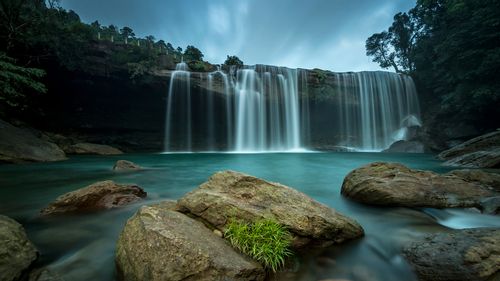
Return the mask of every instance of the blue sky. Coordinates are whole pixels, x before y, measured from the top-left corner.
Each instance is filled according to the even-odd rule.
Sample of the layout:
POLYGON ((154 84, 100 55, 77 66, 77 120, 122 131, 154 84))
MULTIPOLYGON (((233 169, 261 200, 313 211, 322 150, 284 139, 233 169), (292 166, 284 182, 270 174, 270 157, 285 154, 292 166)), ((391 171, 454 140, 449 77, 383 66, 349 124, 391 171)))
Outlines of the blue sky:
POLYGON ((62 7, 76 11, 84 22, 91 22, 97 20, 104 25, 114 24, 120 27, 130 26, 138 36, 152 35, 178 46, 194 45, 204 52, 205 59, 213 63, 222 63, 228 55, 236 55, 247 64, 265 64, 285 66, 296 68, 320 68, 335 71, 348 71, 379 70, 379 66, 366 56, 364 44, 367 37, 374 33, 387 29, 395 13, 408 10, 415 5, 415 0, 175 0, 62 0, 62 7))

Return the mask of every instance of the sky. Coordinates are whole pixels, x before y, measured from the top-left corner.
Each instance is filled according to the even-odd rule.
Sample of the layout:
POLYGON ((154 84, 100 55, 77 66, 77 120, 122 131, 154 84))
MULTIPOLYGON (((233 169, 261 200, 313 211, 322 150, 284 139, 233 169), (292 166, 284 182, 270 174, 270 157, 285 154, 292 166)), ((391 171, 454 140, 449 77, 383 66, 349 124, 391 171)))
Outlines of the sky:
POLYGON ((206 60, 212 63, 223 63, 227 55, 237 55, 246 65, 263 64, 312 69, 317 68, 341 72, 348 71, 380 70, 379 66, 365 55, 365 41, 372 34, 386 30, 391 24, 395 13, 408 10, 415 5, 416 0, 84 0, 61 0, 62 8, 73 10, 78 13, 83 21, 89 23, 97 20, 103 25, 113 24, 120 27, 127 26, 131 27, 137 36, 153 35, 157 40, 162 39, 184 49, 188 45, 193 45, 202 51, 206 60))

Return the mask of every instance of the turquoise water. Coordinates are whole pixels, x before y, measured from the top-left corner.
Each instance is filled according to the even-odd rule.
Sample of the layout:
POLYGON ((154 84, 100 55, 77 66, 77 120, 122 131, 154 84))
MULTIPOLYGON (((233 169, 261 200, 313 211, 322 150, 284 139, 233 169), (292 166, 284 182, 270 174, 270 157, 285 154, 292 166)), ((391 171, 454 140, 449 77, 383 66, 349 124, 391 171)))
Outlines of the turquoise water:
POLYGON ((344 177, 352 169, 374 161, 400 162, 412 168, 448 172, 432 155, 424 154, 338 153, 279 153, 257 154, 132 154, 116 156, 79 156, 63 162, 0 166, 0 213, 11 217, 22 223, 42 254, 39 265, 46 265, 67 280, 114 280, 114 251, 116 240, 127 219, 142 205, 168 199, 176 199, 195 188, 215 172, 228 169, 242 172, 293 187, 321 202, 357 220, 365 228, 366 235, 363 239, 318 251, 311 255, 298 257, 294 267, 275 277, 276 280, 318 280, 330 278, 346 278, 352 280, 403 280, 415 280, 414 275, 400 255, 401 245, 428 232, 441 231, 447 227, 459 228, 468 226, 462 222, 472 221, 478 226, 500 226, 499 218, 471 213, 466 211, 424 210, 401 208, 379 208, 361 205, 343 198, 339 192, 344 177), (144 202, 116 210, 92 214, 43 219, 38 216, 40 209, 60 195, 98 181, 110 179, 120 183, 136 183, 148 191, 148 199, 144 202), (117 173, 110 170, 117 159, 127 159, 147 168, 143 171, 131 173, 117 173), (454 221, 451 225, 443 221, 454 221))

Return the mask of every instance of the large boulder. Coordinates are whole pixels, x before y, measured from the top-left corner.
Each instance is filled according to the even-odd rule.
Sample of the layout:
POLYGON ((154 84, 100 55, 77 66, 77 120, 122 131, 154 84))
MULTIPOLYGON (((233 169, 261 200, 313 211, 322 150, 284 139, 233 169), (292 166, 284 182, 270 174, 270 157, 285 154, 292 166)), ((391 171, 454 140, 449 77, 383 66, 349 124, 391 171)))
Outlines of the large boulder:
POLYGON ((59 197, 45 208, 41 210, 42 215, 49 215, 79 212, 88 212, 114 208, 129 204, 140 200, 148 195, 142 188, 136 185, 120 184, 108 180, 95 183, 86 187, 67 193, 59 197))
POLYGON ((500 167, 500 130, 499 130, 474 138, 450 149, 442 152, 438 156, 438 158, 447 161, 443 165, 483 168, 496 168, 500 167))
POLYGON ((135 171, 142 170, 142 167, 130 161, 124 160, 118 160, 113 167, 113 170, 116 171, 135 171))
POLYGON ((418 141, 411 141, 399 140, 401 141, 397 141, 390 145, 390 147, 382 151, 382 152, 391 153, 424 153, 425 149, 424 144, 418 141))
POLYGON ((26 275, 28 269, 38 256, 38 251, 28 238, 23 227, 15 221, 5 216, 0 215, 0 281, 8 281, 17 280, 22 276, 26 275))
POLYGON ((79 143, 68 146, 66 149, 66 153, 71 154, 83 154, 106 155, 117 155, 122 154, 124 153, 120 150, 111 146, 107 145, 98 144, 90 143, 79 143))
POLYGON ((483 172, 484 181, 480 176, 465 172, 450 173, 442 175, 428 171, 414 170, 398 163, 375 162, 351 171, 345 178, 341 190, 342 195, 358 202, 369 204, 389 206, 420 207, 446 208, 451 207, 477 207, 482 209, 481 202, 485 199, 500 195, 494 180, 498 176, 483 172))
POLYGON ((223 171, 212 175, 209 180, 193 191, 187 194, 178 201, 179 210, 201 219, 219 230, 223 231, 228 221, 232 218, 250 222, 260 218, 272 218, 287 228, 294 237, 294 247, 300 247, 311 242, 322 244, 340 243, 344 241, 362 236, 364 232, 361 226, 355 221, 339 213, 332 209, 313 200, 304 194, 296 190, 278 183, 273 183, 248 175, 232 171, 223 171))
POLYGON ((419 241, 412 242, 403 249, 403 254, 413 267, 417 274, 420 281, 489 281, 500 280, 500 229, 480 228, 479 229, 457 230, 446 233, 442 233, 432 234, 419 241))
POLYGON ((0 119, 0 162, 20 163, 33 161, 38 162, 59 161, 67 159, 65 153, 55 144, 39 138, 28 129, 20 129, 0 119))
POLYGON ((118 280, 135 281, 145 280, 156 281, 175 281, 180 280, 191 281, 226 280, 241 281, 253 281, 264 280, 265 272, 261 266, 247 257, 235 251, 228 242, 216 235, 201 223, 181 213, 170 210, 169 205, 144 206, 127 222, 118 240, 116 250, 116 262, 118 274, 118 280))

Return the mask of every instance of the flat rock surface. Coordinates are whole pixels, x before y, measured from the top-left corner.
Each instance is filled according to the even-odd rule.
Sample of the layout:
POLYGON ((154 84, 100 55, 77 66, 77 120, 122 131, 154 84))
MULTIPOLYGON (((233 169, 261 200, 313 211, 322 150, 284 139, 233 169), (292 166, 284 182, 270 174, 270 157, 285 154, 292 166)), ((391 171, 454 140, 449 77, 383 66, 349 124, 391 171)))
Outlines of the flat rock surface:
POLYGON ((493 132, 477 137, 458 145, 448 150, 441 152, 438 156, 439 159, 447 161, 443 165, 452 166, 459 166, 475 168, 496 168, 500 167, 500 130, 498 130, 493 132))
POLYGON ((116 262, 119 280, 126 280, 175 281, 179 280, 188 281, 230 280, 239 281, 253 281, 264 280, 265 276, 263 268, 257 263, 235 251, 228 242, 219 237, 201 223, 181 213, 170 210, 171 204, 158 204, 153 206, 143 206, 127 223, 118 240, 116 252, 116 262))
POLYGON ((30 266, 38 257, 38 253, 36 248, 28 238, 24 229, 19 223, 5 216, 0 215, 0 281, 9 281, 16 280, 21 277, 30 266))
POLYGON ((496 281, 500 280, 500 229, 478 228, 479 229, 457 230, 446 233, 441 233, 429 235, 422 240, 413 242, 404 248, 403 254, 415 270, 420 281, 496 281))
POLYGON ((299 247, 313 241, 340 243, 344 241, 362 236, 364 232, 360 225, 355 221, 326 206, 315 201, 306 195, 296 190, 278 183, 273 183, 248 175, 232 171, 223 171, 212 175, 209 180, 179 200, 178 205, 180 210, 200 218, 222 231, 230 218, 238 219, 250 222, 260 218, 273 218, 288 229, 294 236, 294 246, 299 247))
POLYGON ((118 184, 112 181, 101 181, 88 186, 65 194, 59 197, 45 208, 41 210, 42 215, 49 215, 66 213, 95 211, 114 208, 129 204, 140 200, 148 195, 142 188, 136 185, 124 184, 118 184))
POLYGON ((122 154, 124 153, 120 150, 111 146, 107 145, 98 144, 90 143, 79 143, 68 146, 66 149, 66 153, 71 154, 84 154, 107 155, 117 155, 122 154))
POLYGON ((67 155, 55 144, 37 137, 30 130, 18 128, 0 119, 0 162, 20 163, 33 161, 34 162, 44 162, 65 160, 67 155))
POLYGON ((414 170, 398 163, 375 162, 351 171, 345 178, 341 190, 342 195, 356 201, 369 204, 389 206, 446 208, 451 207, 481 207, 482 200, 500 195, 494 186, 494 182, 498 180, 497 175, 479 172, 475 174, 463 171, 456 174, 451 173, 442 175, 428 171, 414 170), (484 182, 480 176, 484 173, 484 182))

